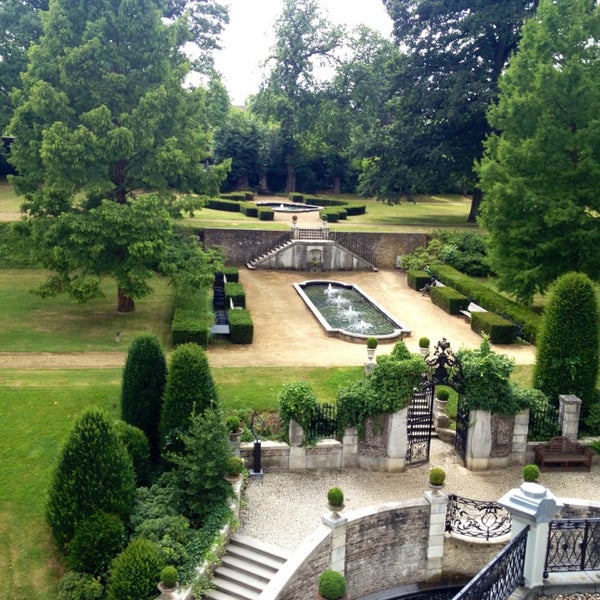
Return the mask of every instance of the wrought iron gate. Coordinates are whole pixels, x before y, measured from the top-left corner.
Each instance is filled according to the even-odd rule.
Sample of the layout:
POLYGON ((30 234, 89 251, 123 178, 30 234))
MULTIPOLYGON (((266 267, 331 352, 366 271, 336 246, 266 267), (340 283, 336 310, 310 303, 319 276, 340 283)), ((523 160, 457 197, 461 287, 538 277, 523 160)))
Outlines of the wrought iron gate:
POLYGON ((469 410, 466 408, 464 400, 459 395, 459 400, 457 405, 456 424, 455 449, 457 454, 464 463, 466 455, 468 433, 469 421, 469 410))
POLYGON ((407 428, 408 444, 406 458, 406 466, 413 466, 425 463, 429 461, 431 435, 433 424, 433 412, 434 386, 432 382, 426 381, 414 392, 410 403, 408 407, 408 419, 407 428))

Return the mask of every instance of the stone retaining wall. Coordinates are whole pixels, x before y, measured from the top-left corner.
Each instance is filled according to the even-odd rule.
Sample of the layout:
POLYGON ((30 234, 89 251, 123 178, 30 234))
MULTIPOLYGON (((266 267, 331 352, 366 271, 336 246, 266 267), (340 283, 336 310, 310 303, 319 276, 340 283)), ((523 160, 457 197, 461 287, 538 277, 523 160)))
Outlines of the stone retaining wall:
MULTIPOLYGON (((228 264, 235 266, 244 266, 257 247, 266 242, 274 241, 282 235, 282 230, 259 230, 217 229, 207 228, 200 233, 200 237, 206 247, 220 246, 225 250, 228 264)), ((395 268, 397 257, 413 252, 417 248, 425 246, 428 239, 427 235, 423 233, 394 233, 352 232, 352 237, 375 252, 378 268, 395 268)))

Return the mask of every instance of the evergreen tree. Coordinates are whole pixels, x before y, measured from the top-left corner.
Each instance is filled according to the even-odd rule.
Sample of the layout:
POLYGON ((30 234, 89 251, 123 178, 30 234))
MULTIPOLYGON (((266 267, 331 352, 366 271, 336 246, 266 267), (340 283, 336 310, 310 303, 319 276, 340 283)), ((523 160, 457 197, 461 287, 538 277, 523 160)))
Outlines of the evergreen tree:
POLYGON ((159 546, 155 543, 142 538, 137 538, 130 543, 121 554, 116 557, 111 566, 107 592, 107 600, 153 600, 157 595, 157 584, 160 580, 160 571, 165 566, 161 555, 159 546))
POLYGON ((68 544, 73 538, 76 527, 81 521, 99 511, 117 514, 125 521, 129 517, 135 500, 135 477, 131 459, 125 448, 119 439, 112 423, 105 414, 97 409, 88 409, 76 422, 62 450, 49 487, 46 509, 46 517, 56 544, 61 551, 65 551, 68 544))
POLYGON ((597 192, 600 175, 600 140, 596 107, 600 104, 600 7, 588 0, 542 0, 536 15, 525 24, 518 51, 501 78, 499 102, 489 110, 489 122, 498 133, 489 137, 480 167, 481 187, 487 196, 482 211, 482 223, 489 232, 489 258, 503 288, 528 303, 536 292, 543 292, 559 275, 573 270, 585 273, 596 281, 600 276, 600 253, 591 250, 600 246, 600 230, 597 216, 600 209, 600 197, 597 192))
POLYGON ((160 427, 163 450, 179 448, 178 436, 188 430, 193 413, 199 414, 209 407, 216 405, 217 399, 216 390, 205 352, 198 344, 189 343, 178 346, 174 351, 171 357, 161 414, 160 427))
POLYGON ((159 428, 161 404, 166 382, 167 370, 166 360, 163 350, 157 337, 146 333, 134 339, 129 349, 123 373, 121 396, 121 416, 124 421, 142 430, 146 435, 150 444, 152 457, 156 459, 159 454, 159 428))
POLYGON ((222 505, 232 492, 231 486, 224 478, 227 468, 227 460, 231 453, 227 428, 218 409, 209 408, 202 413, 193 416, 187 433, 183 434, 182 439, 184 448, 182 452, 169 455, 169 459, 174 463, 175 467, 172 473, 181 512, 199 527, 218 505, 222 505))
POLYGON ((559 277, 552 289, 545 308, 541 331, 536 344, 537 355, 533 378, 533 386, 545 393, 554 405, 558 407, 558 395, 563 394, 572 394, 582 399, 582 418, 587 415, 596 398, 595 388, 598 372, 599 347, 598 310, 594 286, 585 274, 571 272, 559 277))

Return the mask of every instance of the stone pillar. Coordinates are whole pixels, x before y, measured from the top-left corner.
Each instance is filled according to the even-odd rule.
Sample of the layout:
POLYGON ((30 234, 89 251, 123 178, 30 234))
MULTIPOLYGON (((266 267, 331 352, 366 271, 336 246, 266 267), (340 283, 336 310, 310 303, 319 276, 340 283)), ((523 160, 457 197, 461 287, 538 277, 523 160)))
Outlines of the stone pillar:
POLYGON ((444 552, 445 528, 445 521, 447 509, 447 495, 445 494, 428 491, 424 495, 431 505, 427 559, 427 563, 425 573, 425 581, 429 581, 439 579, 442 573, 442 563, 444 552))
POLYGON ((331 563, 329 569, 345 574, 346 550, 347 518, 341 516, 337 513, 333 512, 322 517, 322 523, 332 530, 331 537, 331 563))
POLYGON ((389 427, 387 445, 387 471, 392 472, 399 472, 404 470, 405 466, 408 443, 407 429, 408 423, 407 415, 409 409, 405 408, 390 415, 389 416, 389 427))
POLYGON ((551 492, 539 484, 528 482, 524 482, 520 487, 511 490, 497 501, 510 512, 512 518, 511 539, 515 538, 525 527, 529 526, 524 571, 525 587, 530 589, 543 585, 543 576, 545 561, 549 526, 549 522, 563 505, 551 492))
POLYGON ((342 468, 354 467, 358 467, 358 433, 356 427, 352 427, 345 429, 342 444, 342 468))
POLYGON ((477 410, 472 410, 469 417, 471 424, 468 429, 465 462, 466 468, 470 470, 485 470, 488 468, 492 445, 491 422, 491 414, 489 411, 477 410))
POLYGON ((514 425, 512 443, 512 463, 518 465, 525 465, 527 462, 526 458, 528 429, 529 421, 529 409, 526 410, 519 413, 514 416, 514 425))
POLYGON ((289 455, 289 470, 305 470, 306 466, 305 449, 303 445, 303 438, 304 436, 302 427, 292 418, 289 425, 289 438, 290 442, 289 455))
POLYGON ((571 395, 559 395, 559 416, 562 432, 562 436, 569 438, 573 441, 577 441, 579 420, 581 405, 582 401, 577 396, 571 395))

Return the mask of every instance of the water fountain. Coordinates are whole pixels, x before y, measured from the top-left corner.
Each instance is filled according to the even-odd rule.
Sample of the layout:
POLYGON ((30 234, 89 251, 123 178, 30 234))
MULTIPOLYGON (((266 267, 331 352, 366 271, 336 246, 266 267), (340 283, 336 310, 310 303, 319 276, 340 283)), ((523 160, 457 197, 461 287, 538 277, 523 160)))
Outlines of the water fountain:
POLYGON ((357 286, 350 284, 334 281, 311 280, 293 285, 299 294, 329 335, 335 335, 349 341, 363 342, 368 337, 376 337, 380 340, 395 340, 410 334, 409 330, 404 327, 382 307, 369 297, 357 286))

